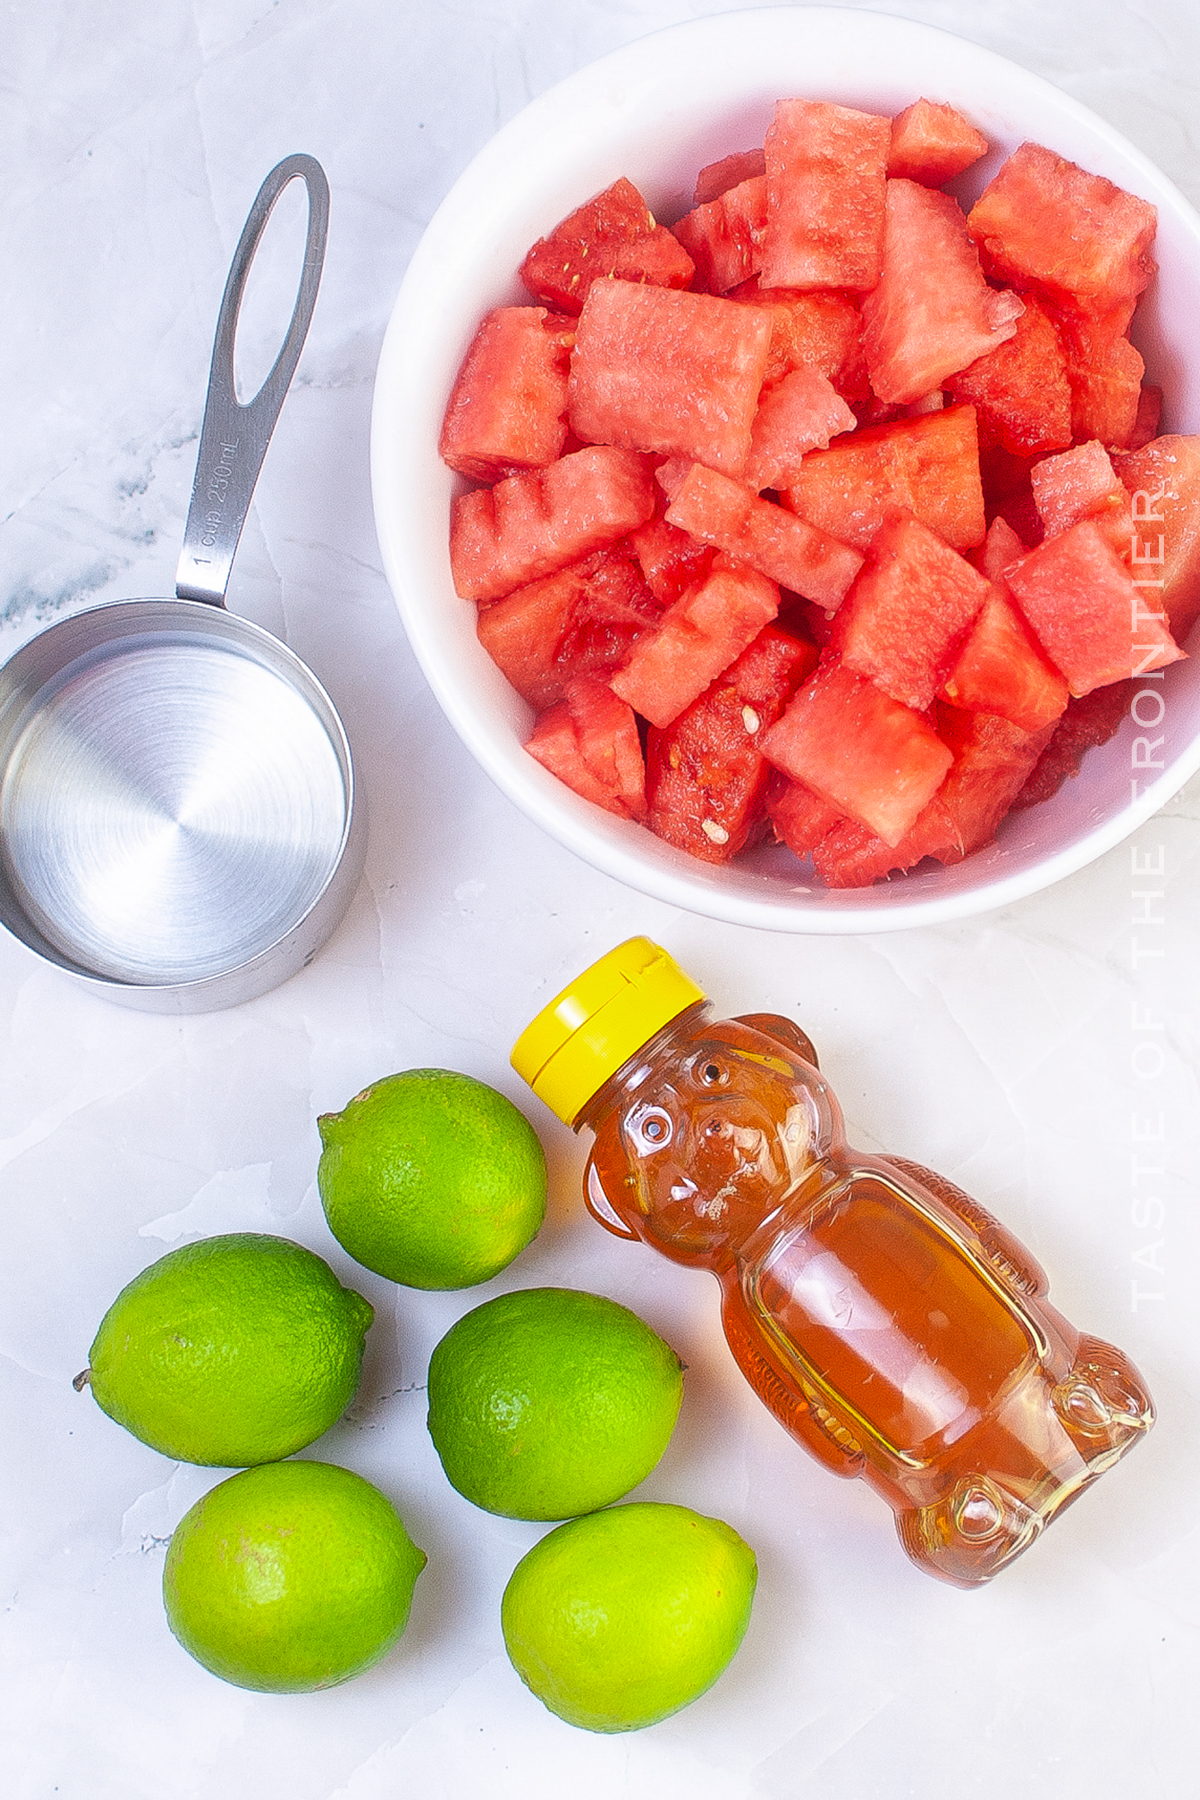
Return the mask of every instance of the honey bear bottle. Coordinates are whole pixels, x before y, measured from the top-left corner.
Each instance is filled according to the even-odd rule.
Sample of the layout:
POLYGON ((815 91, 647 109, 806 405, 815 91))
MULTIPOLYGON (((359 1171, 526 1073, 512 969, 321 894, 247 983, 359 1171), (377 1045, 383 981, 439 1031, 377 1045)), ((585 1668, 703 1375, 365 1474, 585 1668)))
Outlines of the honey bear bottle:
POLYGON ((633 938, 593 964, 531 1022, 514 1047, 512 1065, 561 1119, 595 1134, 585 1176, 585 1203, 610 1232, 648 1243, 676 1262, 711 1269, 722 1286, 722 1322, 733 1356, 759 1396, 790 1433, 837 1475, 863 1477, 892 1507, 902 1545, 923 1569, 961 1587, 980 1585, 1031 1544, 1050 1520, 1147 1432, 1154 1408, 1139 1373, 1118 1348, 1077 1331, 1048 1301, 1045 1273, 1015 1238, 965 1193, 933 1172, 899 1158, 860 1154, 845 1142, 840 1111, 805 1033, 777 1014, 715 1019, 702 991, 649 939, 633 938))

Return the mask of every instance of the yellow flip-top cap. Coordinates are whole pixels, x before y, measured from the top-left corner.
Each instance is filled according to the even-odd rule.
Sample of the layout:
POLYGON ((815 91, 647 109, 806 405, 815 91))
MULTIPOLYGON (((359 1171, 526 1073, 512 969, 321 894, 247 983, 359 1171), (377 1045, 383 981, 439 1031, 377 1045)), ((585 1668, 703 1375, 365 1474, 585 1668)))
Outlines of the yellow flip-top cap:
POLYGON ((669 1021, 706 996, 665 951, 645 937, 633 937, 587 968, 533 1019, 515 1043, 511 1056, 512 1066, 559 1118, 570 1125, 615 1071, 669 1021))

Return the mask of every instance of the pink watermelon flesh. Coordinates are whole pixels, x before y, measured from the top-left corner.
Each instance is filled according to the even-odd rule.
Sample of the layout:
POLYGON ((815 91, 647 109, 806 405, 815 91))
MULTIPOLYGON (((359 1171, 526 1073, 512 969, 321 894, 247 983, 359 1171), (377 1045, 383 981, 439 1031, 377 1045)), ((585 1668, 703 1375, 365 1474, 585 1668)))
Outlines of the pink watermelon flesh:
POLYGON ((894 846, 899 843, 938 788, 954 758, 925 719, 831 657, 806 682, 781 718, 765 732, 759 749, 776 766, 894 846))
POLYGON ((609 277, 685 290, 693 279, 693 263, 671 232, 657 223, 639 191, 624 177, 563 220, 548 237, 536 242, 519 270, 526 287, 549 305, 568 314, 578 314, 593 280, 609 277))
POLYGON ((913 418, 861 429, 805 456, 796 480, 782 495, 787 508, 843 542, 865 552, 887 517, 897 509, 908 510, 954 548, 964 552, 984 541, 986 521, 974 407, 958 406, 913 418))
POLYGON ((883 261, 879 283, 863 300, 864 346, 872 390, 883 401, 903 405, 913 403, 1014 335, 1025 305, 1011 290, 996 291, 986 284, 960 208, 953 198, 912 181, 892 179, 887 184, 883 261))
POLYGON ((566 455, 544 469, 519 473, 455 499, 451 508, 450 566, 457 594, 484 603, 502 597, 519 586, 549 574, 621 538, 654 515, 656 500, 649 464, 641 457, 624 449, 589 447, 566 455))
POLYGON ((940 692, 957 708, 999 715, 1024 731, 1038 731, 1061 716, 1070 698, 1066 683, 1035 642, 1022 617, 1000 589, 993 586, 940 692))
POLYGON ((695 265, 694 290, 721 296, 758 274, 761 263, 762 245, 766 227, 766 178, 761 174, 752 177, 682 217, 671 229, 695 265))
POLYGON ((593 283, 579 320, 569 382, 569 417, 572 430, 585 442, 689 458, 738 476, 744 466, 771 339, 770 320, 754 309, 710 296, 614 280, 593 283))
POLYGON ((613 691, 656 727, 665 728, 741 654, 778 611, 780 595, 776 584, 753 570, 724 558, 716 560, 710 574, 669 608, 654 633, 639 640, 624 667, 612 678, 613 691))
POLYGON ((1163 667, 1182 656, 1157 609, 1138 589, 1100 526, 1091 518, 1085 518, 1040 545, 1007 571, 1008 586, 1046 654, 1066 679, 1071 695, 1079 697, 1099 686, 1163 667))
POLYGON ((669 522, 755 568, 774 581, 831 612, 840 604, 862 565, 861 554, 731 479, 696 463, 676 488, 665 516, 669 522))
POLYGON ((855 428, 856 417, 828 379, 814 368, 798 367, 771 387, 764 387, 752 428, 751 447, 742 477, 746 485, 756 491, 786 487, 798 478, 802 457, 811 450, 828 446, 830 439, 855 428))
POLYGON ((1149 602, 1165 609, 1175 642, 1184 643, 1200 613, 1200 437, 1169 434, 1159 437, 1134 454, 1116 457, 1116 467, 1130 495, 1134 534, 1132 573, 1147 586, 1142 589, 1149 602))
POLYGON ((1098 316, 1124 309, 1126 317, 1156 271, 1150 248, 1157 228, 1155 207, 1038 145, 1026 142, 1010 156, 967 216, 968 230, 984 252, 990 271, 1021 290, 1032 286, 1057 304, 1081 308, 1098 316))
POLYGON ((792 694, 817 661, 816 647, 768 624, 725 672, 663 731, 651 728, 647 748, 647 793, 650 827, 657 835, 708 862, 723 863, 738 853, 764 820, 763 802, 771 771, 756 745, 759 734, 781 714, 792 694))
POLYGON ((882 527, 873 541, 867 564, 837 616, 833 639, 846 668, 871 679, 886 693, 918 712, 929 708, 967 632, 991 591, 986 578, 912 515, 897 514, 882 527))
POLYGON ((865 291, 875 286, 881 267, 886 171, 891 139, 889 119, 824 102, 785 100, 778 102, 764 142, 768 209, 761 272, 762 285, 806 290, 833 288, 865 291))
POLYGON ((449 466, 474 481, 490 482, 518 468, 543 466, 558 459, 566 439, 567 370, 575 323, 538 307, 505 307, 485 316, 465 357, 448 404, 438 451, 449 466))
POLYGON ((951 106, 921 98, 893 118, 888 163, 888 176, 907 178, 937 189, 987 153, 987 139, 951 106))

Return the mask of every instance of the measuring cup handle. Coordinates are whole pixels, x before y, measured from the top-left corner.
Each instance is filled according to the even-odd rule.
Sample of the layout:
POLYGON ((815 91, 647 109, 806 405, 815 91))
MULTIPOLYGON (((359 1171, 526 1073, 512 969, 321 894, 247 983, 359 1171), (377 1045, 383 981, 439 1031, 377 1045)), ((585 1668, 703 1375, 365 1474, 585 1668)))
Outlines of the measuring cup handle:
POLYGON ((217 325, 194 485, 176 577, 176 596, 222 606, 236 548, 271 435, 301 352, 315 304, 324 257, 329 215, 329 186, 320 164, 308 154, 295 154, 282 160, 264 180, 242 231, 226 283, 217 325), (249 270, 272 209, 286 186, 296 177, 304 181, 308 196, 308 230, 299 288, 287 334, 274 365, 252 400, 243 405, 237 400, 234 381, 234 348, 237 322, 249 270))

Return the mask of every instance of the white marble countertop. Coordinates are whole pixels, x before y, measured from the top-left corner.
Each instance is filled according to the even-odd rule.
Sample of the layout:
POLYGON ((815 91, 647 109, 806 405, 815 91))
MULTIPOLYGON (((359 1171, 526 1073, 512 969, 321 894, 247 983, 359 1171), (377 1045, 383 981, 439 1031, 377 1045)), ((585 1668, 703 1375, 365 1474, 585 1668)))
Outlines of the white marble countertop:
MULTIPOLYGON (((5 179, 0 347, 0 657, 66 610, 105 598, 169 592, 190 488, 213 323, 228 260, 258 180, 283 153, 309 149, 329 172, 334 216, 318 314, 238 554, 229 603, 287 640, 328 685, 351 733, 373 820, 366 875, 345 922, 311 968, 271 994, 235 1009, 180 1021, 113 1008, 0 934, 0 1496, 0 1785, 8 1800, 510 1800, 998 1800, 1011 1794, 1089 1800, 1192 1791, 1200 1656, 1196 1055, 1200 1047, 1200 790, 1195 782, 1133 840, 1167 868, 1154 956, 1134 967, 1130 844, 1041 896, 957 927, 842 939, 770 936, 678 913, 614 884, 544 837, 500 796, 455 739, 415 667, 379 566, 366 451, 374 364, 396 288, 425 221, 475 150, 534 93, 638 34, 727 6, 677 0, 53 0, 6 11, 0 50, 5 179), (513 1037, 540 1004, 597 953, 642 930, 666 945, 728 1011, 774 1008, 801 1019, 844 1103, 852 1140, 934 1165, 999 1212, 1044 1263, 1067 1316, 1128 1349, 1160 1402, 1156 1432, 989 1589, 968 1595, 932 1582, 905 1561, 884 1508, 861 1484, 834 1482, 773 1424, 735 1372, 718 1333, 715 1285, 602 1233, 578 1202, 583 1148, 523 1091, 506 1062, 513 1037), (429 1554, 408 1634, 378 1669, 325 1695, 273 1698, 222 1685, 187 1657, 168 1633, 159 1596, 165 1542, 185 1510, 220 1474, 169 1463, 125 1434, 71 1387, 103 1310, 137 1270, 185 1239, 239 1229, 275 1231, 315 1247, 376 1304, 364 1386, 349 1415, 314 1451, 378 1482, 429 1554), (634 1306, 687 1360, 686 1408, 668 1454, 640 1492, 726 1517, 758 1550, 762 1578, 749 1637, 726 1677, 695 1706, 649 1731, 598 1738, 556 1721, 521 1687, 504 1654, 497 1609, 511 1566, 542 1530, 480 1514, 448 1488, 424 1428, 427 1353, 456 1317, 492 1292, 548 1282, 592 1288, 634 1306), (424 1064, 462 1069, 504 1089, 535 1118, 551 1156, 551 1217, 534 1246, 496 1283, 458 1295, 400 1291, 354 1267, 328 1236, 316 1194, 317 1117, 383 1073, 424 1064), (1133 1120, 1162 1122, 1161 1174, 1134 1180, 1133 1120)), ((1200 200, 1200 18, 1187 0, 897 0, 887 9, 959 31, 1042 73, 1109 119, 1200 200)))

